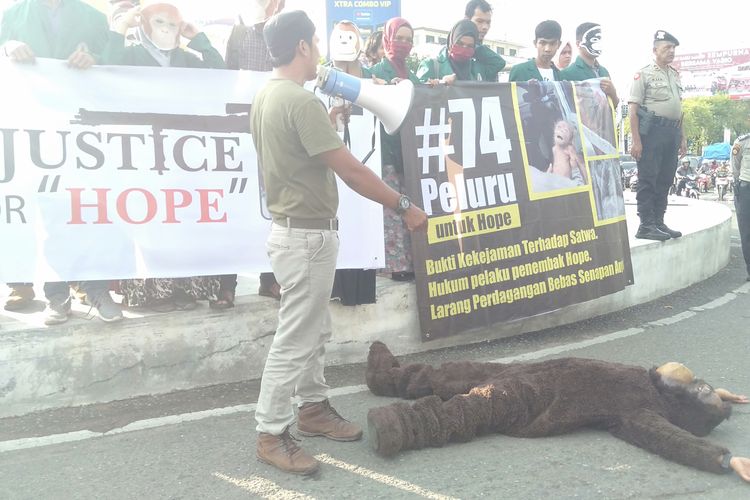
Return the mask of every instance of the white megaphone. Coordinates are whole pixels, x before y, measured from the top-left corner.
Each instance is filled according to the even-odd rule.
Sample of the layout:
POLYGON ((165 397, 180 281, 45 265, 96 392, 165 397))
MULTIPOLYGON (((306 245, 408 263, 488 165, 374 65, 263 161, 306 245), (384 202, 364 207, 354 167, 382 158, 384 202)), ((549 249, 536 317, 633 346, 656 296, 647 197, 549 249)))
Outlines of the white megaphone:
POLYGON ((414 92, 414 85, 410 80, 404 80, 396 85, 379 85, 367 79, 361 79, 331 67, 319 66, 317 76, 316 86, 325 94, 330 96, 339 97, 356 104, 372 112, 382 123, 387 133, 392 135, 399 129, 410 109, 414 92))

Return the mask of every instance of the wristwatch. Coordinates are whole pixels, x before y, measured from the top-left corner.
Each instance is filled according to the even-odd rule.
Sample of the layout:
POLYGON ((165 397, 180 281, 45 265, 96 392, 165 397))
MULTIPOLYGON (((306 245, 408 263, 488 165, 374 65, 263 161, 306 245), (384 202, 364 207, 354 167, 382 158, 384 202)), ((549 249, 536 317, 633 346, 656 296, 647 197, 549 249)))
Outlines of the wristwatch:
POLYGON ((397 214, 401 215, 405 213, 411 206, 411 201, 405 194, 401 194, 399 198, 397 206, 395 210, 397 214))
POLYGON ((731 469, 730 468, 730 462, 733 457, 732 453, 727 452, 722 456, 721 465, 722 469, 727 470, 731 469))

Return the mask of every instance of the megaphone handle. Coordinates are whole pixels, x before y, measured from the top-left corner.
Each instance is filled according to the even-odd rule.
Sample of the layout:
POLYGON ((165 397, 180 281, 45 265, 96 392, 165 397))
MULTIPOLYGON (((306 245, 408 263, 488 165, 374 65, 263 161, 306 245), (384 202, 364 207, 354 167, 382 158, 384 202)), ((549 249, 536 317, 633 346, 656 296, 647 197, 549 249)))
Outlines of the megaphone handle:
POLYGON ((351 150, 351 140, 349 126, 347 122, 345 125, 344 123, 344 132, 343 141, 347 148, 351 150))
POLYGON ((371 150, 367 154, 361 161, 362 164, 366 164, 369 159, 375 151, 376 147, 376 142, 377 130, 378 124, 377 117, 373 117, 373 132, 372 137, 371 150))

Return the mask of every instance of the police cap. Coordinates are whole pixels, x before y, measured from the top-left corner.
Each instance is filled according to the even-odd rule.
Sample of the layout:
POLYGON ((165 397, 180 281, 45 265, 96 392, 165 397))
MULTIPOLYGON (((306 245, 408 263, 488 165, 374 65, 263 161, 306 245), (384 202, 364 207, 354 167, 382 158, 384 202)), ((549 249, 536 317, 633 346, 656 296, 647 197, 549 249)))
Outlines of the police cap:
POLYGON ((672 43, 676 46, 679 46, 679 40, 671 34, 666 31, 662 30, 658 30, 654 35, 653 43, 655 44, 658 42, 668 42, 672 43))

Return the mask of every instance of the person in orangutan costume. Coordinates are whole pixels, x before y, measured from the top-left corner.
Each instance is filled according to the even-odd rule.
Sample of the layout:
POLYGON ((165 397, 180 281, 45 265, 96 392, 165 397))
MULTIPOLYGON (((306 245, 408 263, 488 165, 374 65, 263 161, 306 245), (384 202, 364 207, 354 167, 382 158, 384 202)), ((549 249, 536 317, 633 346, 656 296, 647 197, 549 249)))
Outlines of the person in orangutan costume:
POLYGON ((671 362, 652 369, 590 359, 564 358, 532 363, 497 364, 464 361, 446 363, 437 368, 422 364, 401 365, 382 342, 374 342, 370 349, 366 374, 367 385, 375 395, 418 399, 414 404, 400 402, 370 410, 368 414, 369 438, 374 449, 381 456, 390 457, 403 450, 442 446, 450 442, 465 442, 480 434, 497 433, 518 437, 538 437, 558 435, 582 428, 594 428, 608 431, 614 436, 670 460, 714 473, 733 471, 750 483, 750 459, 732 456, 728 449, 701 438, 730 416, 732 403, 748 403, 747 397, 734 394, 724 389, 714 389, 680 363, 671 362))

